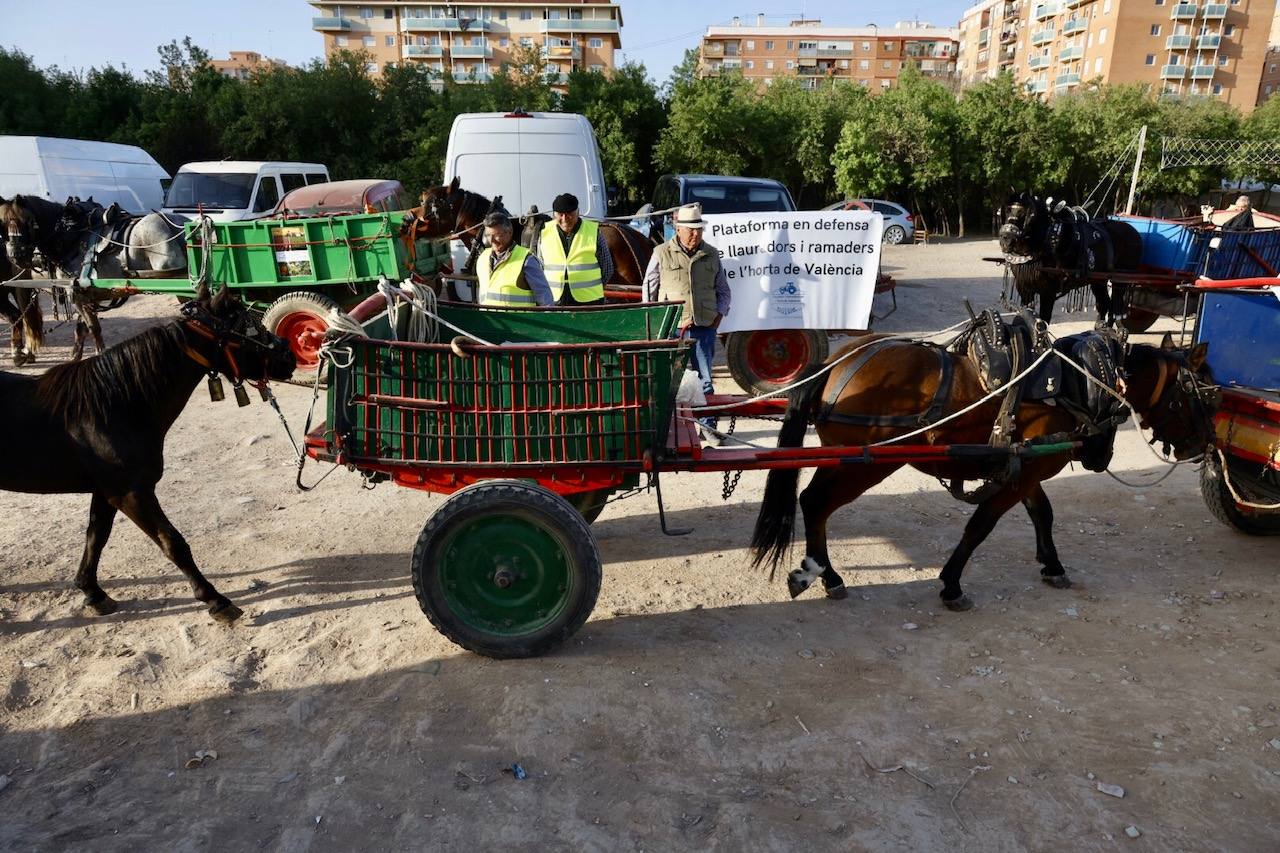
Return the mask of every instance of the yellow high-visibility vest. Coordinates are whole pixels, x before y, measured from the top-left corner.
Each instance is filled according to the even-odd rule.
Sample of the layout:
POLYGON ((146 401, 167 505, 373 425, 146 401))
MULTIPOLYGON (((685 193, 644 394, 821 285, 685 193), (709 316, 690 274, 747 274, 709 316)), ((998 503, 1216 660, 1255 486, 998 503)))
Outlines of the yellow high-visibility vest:
POLYGON ((584 219, 572 240, 567 258, 554 220, 547 223, 540 235, 542 259, 546 275, 556 301, 560 301, 567 286, 575 300, 581 303, 604 299, 604 284, 596 249, 599 226, 596 222, 584 219))
POLYGON ((532 291, 519 286, 519 281, 529 250, 519 245, 514 245, 507 258, 491 269, 492 248, 485 249, 479 257, 476 269, 479 287, 479 304, 500 307, 534 306, 536 301, 532 291))

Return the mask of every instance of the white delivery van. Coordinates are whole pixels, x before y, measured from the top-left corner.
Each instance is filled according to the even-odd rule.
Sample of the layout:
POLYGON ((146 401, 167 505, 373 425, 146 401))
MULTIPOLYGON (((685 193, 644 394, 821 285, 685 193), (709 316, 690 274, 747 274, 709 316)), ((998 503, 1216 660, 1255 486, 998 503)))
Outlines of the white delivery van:
MULTIPOLYGON (((549 214, 555 196, 568 192, 578 197, 581 216, 599 219, 606 215, 606 190, 603 171, 591 124, 585 116, 576 114, 518 111, 510 113, 469 113, 456 116, 449 136, 444 171, 445 184, 457 177, 462 188, 489 197, 502 196, 503 207, 513 215, 522 215, 536 205, 539 211, 549 214)), ((452 248, 455 271, 461 269, 468 253, 457 240, 452 248)), ((464 299, 469 297, 464 284, 455 283, 464 299)))
POLYGON ((107 205, 114 202, 133 214, 144 214, 162 207, 169 175, 147 152, 135 146, 103 142, 35 136, 0 136, 0 197, 9 198, 17 194, 29 195, 60 203, 73 196, 107 205))
POLYGON ((299 187, 330 180, 327 168, 323 164, 267 161, 228 161, 189 162, 178 169, 169 188, 164 207, 166 213, 190 218, 202 212, 215 221, 236 221, 255 218, 271 213, 284 194, 299 187))

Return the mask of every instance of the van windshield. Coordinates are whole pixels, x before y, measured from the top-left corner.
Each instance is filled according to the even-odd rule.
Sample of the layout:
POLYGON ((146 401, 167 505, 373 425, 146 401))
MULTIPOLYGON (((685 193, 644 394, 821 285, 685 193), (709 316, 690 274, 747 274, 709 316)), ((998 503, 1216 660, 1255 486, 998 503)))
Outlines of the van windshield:
POLYGON ((696 202, 701 203, 704 214, 793 211, 794 207, 789 197, 783 189, 777 187, 730 184, 697 183, 687 186, 685 203, 696 202))
POLYGON ((214 173, 180 172, 174 177, 164 204, 169 208, 195 208, 199 206, 209 209, 247 209, 256 177, 256 173, 214 173))

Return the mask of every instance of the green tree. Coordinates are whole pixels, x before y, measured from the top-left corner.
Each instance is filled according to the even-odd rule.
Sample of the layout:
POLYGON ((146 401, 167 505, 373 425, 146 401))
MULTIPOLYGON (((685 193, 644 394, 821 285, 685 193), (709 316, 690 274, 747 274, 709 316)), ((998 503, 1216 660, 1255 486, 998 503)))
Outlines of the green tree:
POLYGON ((644 65, 627 63, 610 73, 576 71, 570 75, 566 94, 560 106, 565 112, 584 114, 593 125, 608 184, 617 189, 630 205, 647 196, 655 181, 651 152, 665 123, 665 116, 655 85, 649 80, 644 65))
POLYGON ((757 122, 759 97, 753 84, 744 80, 740 74, 730 74, 698 80, 676 88, 668 107, 668 125, 662 131, 654 153, 655 161, 662 169, 671 172, 704 172, 727 175, 749 175, 756 162, 753 152, 757 146, 754 137, 759 131, 757 122))

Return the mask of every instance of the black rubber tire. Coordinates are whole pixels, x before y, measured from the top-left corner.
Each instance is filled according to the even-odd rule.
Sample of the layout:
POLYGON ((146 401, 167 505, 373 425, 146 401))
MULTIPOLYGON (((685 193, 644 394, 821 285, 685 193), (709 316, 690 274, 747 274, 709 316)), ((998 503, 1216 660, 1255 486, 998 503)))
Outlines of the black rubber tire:
POLYGON ((906 231, 902 226, 894 224, 889 226, 883 231, 882 242, 891 245, 900 245, 906 241, 906 231))
POLYGON ((1271 514, 1247 513, 1240 508, 1231 494, 1223 476, 1222 467, 1215 451, 1211 447, 1200 470, 1200 490, 1207 508, 1218 521, 1243 533, 1256 536, 1280 535, 1280 511, 1271 514))
MULTIPOLYGON (((262 318, 263 326, 273 334, 277 334, 278 325, 283 318, 292 314, 310 314, 322 321, 328 326, 327 317, 330 311, 341 307, 334 300, 321 294, 303 291, 295 291, 280 296, 268 307, 262 318)), ((289 382, 297 384, 311 385, 315 382, 316 368, 299 364, 289 382)))
POLYGON ((1138 308, 1130 308, 1125 315, 1123 322, 1124 327, 1131 333, 1139 333, 1147 331, 1161 317, 1157 313, 1138 308))
POLYGON ((566 500, 579 511, 583 518, 589 525, 594 523, 602 513, 608 499, 613 493, 613 489, 599 489, 587 492, 583 492, 565 496, 566 500))
POLYGON ((599 595, 603 570, 590 528, 581 514, 565 499, 541 486, 523 481, 499 480, 474 484, 452 495, 428 520, 416 541, 411 560, 412 583, 419 606, 435 628, 452 642, 477 654, 497 659, 538 657, 558 647, 577 632, 591 614, 599 595), (438 551, 455 525, 489 515, 518 514, 538 521, 557 534, 571 562, 572 579, 561 614, 550 624, 530 634, 512 637, 493 634, 463 623, 449 608, 440 580, 438 551))
MULTIPOLYGON (((735 332, 727 335, 726 352, 726 362, 730 374, 744 392, 755 396, 770 393, 796 380, 792 379, 785 383, 776 382, 758 375, 751 365, 748 356, 750 337, 755 332, 735 332)), ((824 330, 806 330, 796 330, 804 335, 809 351, 808 366, 819 366, 827 360, 829 353, 829 344, 828 333, 824 330)))

